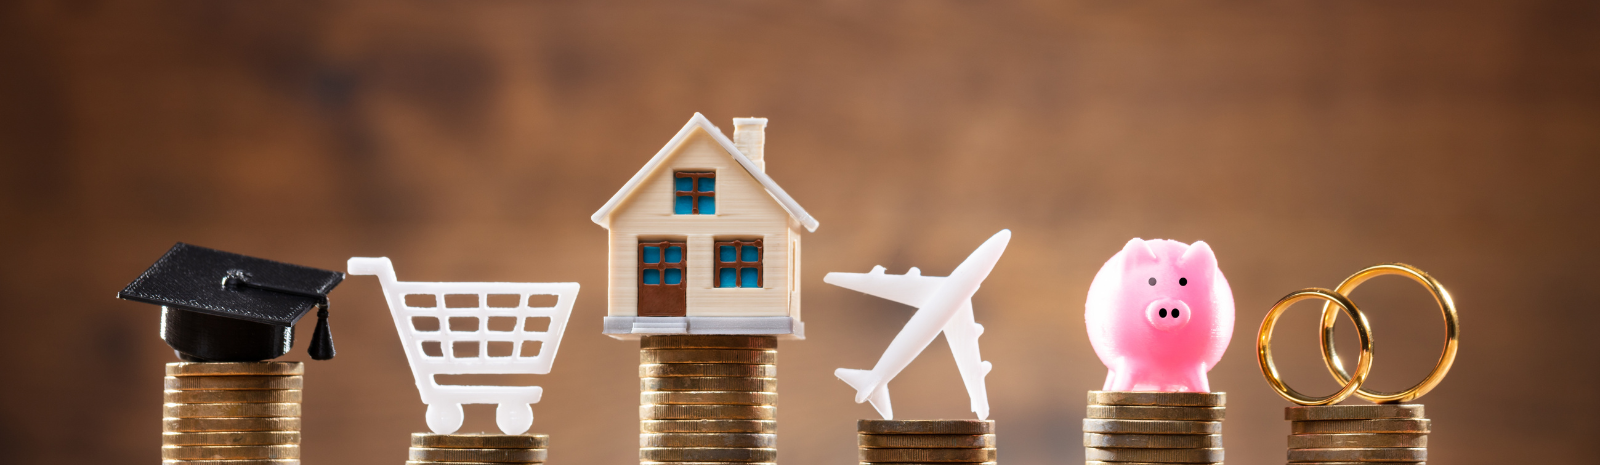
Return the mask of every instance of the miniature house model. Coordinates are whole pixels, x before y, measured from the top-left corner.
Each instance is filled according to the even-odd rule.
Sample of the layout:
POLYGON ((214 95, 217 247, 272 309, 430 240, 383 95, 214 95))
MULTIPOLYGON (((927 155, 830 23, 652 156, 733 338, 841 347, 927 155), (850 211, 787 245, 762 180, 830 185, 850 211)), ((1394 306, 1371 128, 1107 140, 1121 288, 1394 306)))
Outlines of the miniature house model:
POLYGON ((799 285, 801 228, 812 232, 819 224, 764 172, 763 147, 766 118, 736 118, 733 141, 697 112, 591 219, 609 230, 608 312, 603 332, 623 340, 651 334, 708 334, 783 335, 803 339, 799 285))

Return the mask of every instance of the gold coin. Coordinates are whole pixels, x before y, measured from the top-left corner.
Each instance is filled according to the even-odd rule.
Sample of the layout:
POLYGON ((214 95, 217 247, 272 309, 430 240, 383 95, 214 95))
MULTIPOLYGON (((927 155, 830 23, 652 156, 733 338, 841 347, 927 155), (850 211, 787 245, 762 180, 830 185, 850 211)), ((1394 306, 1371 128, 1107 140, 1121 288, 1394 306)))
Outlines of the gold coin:
POLYGON ((239 460, 225 459, 223 460, 163 460, 161 465, 300 465, 300 459, 247 459, 239 460))
POLYGON ((458 448, 436 448, 410 447, 409 452, 409 460, 416 461, 449 462, 545 462, 547 455, 547 449, 516 449, 506 448, 484 449, 458 448))
POLYGON ((1220 448, 1162 449, 1119 449, 1085 448, 1086 460, 1101 461, 1124 462, 1188 463, 1204 463, 1223 462, 1224 449, 1220 448))
POLYGON ((640 447, 702 447, 725 448, 776 448, 776 434, 705 433, 658 433, 658 434, 640 434, 640 447))
POLYGON ((162 446, 161 451, 163 460, 204 459, 216 460, 221 459, 298 459, 300 455, 300 445, 256 445, 240 446, 162 446))
POLYGON ((714 391, 657 391, 657 392, 641 392, 641 404, 678 404, 682 405, 697 404, 745 405, 775 405, 777 401, 777 394, 768 392, 714 391))
MULTIPOLYGON (((1425 461, 1395 461, 1373 462, 1366 461, 1354 462, 1349 461, 1309 462, 1285 462, 1289 465, 1426 465, 1425 461)), ((1115 464, 1118 465, 1128 465, 1126 464, 1115 464)))
POLYGON ((1088 405, 1124 405, 1137 406, 1141 405, 1158 406, 1175 406, 1218 407, 1225 406, 1227 396, 1222 392, 1209 393, 1181 392, 1132 392, 1110 391, 1088 391, 1088 405))
POLYGON ((493 449, 539 449, 548 447, 548 436, 527 434, 509 435, 483 434, 447 434, 413 433, 411 437, 411 447, 434 448, 493 449))
POLYGON ((991 462, 996 461, 997 449, 993 448, 948 448, 944 449, 858 449, 860 462, 866 462, 991 462))
POLYGON ((1085 433, 1083 443, 1084 447, 1107 448, 1135 448, 1158 449, 1185 448, 1219 448, 1223 447, 1221 434, 1211 434, 1207 435, 1197 434, 1190 435, 1178 434, 1111 434, 1085 433))
MULTIPOLYGON (((1107 461, 1087 460, 1085 465, 1175 465, 1174 463, 1148 462, 1115 462, 1107 461)), ((1222 465, 1224 462, 1200 462, 1198 463, 1181 463, 1176 465, 1222 465)), ((1409 465, 1407 464, 1381 464, 1384 465, 1409 465)), ((1329 465, 1327 464, 1317 464, 1320 465, 1329 465)))
POLYGON ((1423 405, 1419 404, 1385 404, 1359 405, 1296 406, 1286 407, 1284 419, 1294 421, 1353 420, 1392 419, 1425 419, 1423 405))
POLYGON ((243 375, 304 375, 304 364, 299 362, 177 362, 166 364, 166 376, 220 376, 243 375))
POLYGON ((298 417, 301 413, 301 403, 200 403, 196 404, 174 403, 163 404, 164 416, 176 418, 215 418, 238 417, 298 417))
POLYGON ((1425 461, 1427 457, 1427 448, 1328 448, 1324 449, 1288 449, 1288 460, 1307 462, 1336 461, 1374 462, 1413 461, 1425 461))
POLYGON ((773 378, 744 378, 722 377, 669 377, 663 378, 643 377, 640 386, 642 391, 734 391, 757 392, 776 392, 778 379, 773 378))
POLYGON ((1381 419, 1379 420, 1338 420, 1316 421, 1297 421, 1291 422, 1291 434, 1367 433, 1430 433, 1431 420, 1425 419, 1381 419))
POLYGON ((776 378, 776 365, 724 364, 641 364, 639 369, 640 377, 732 377, 755 378, 776 378))
POLYGON ((668 462, 646 461, 641 461, 639 465, 728 465, 732 464, 743 465, 776 465, 776 462, 668 462))
POLYGON ((992 434, 974 435, 916 434, 889 434, 885 435, 865 434, 858 434, 858 445, 863 448, 920 448, 924 449, 941 448, 996 448, 996 436, 992 434))
POLYGON ((863 419, 858 421, 858 432, 865 434, 963 434, 967 435, 982 434, 994 434, 994 422, 990 420, 875 420, 863 419))
POLYGON ((407 465, 511 465, 538 464, 544 462, 491 462, 469 461, 436 461, 414 460, 409 460, 403 463, 407 465))
POLYGON ((641 433, 758 433, 771 434, 776 433, 776 422, 769 420, 644 420, 640 422, 641 433))
POLYGON ((644 405, 640 407, 641 420, 699 419, 773 420, 776 416, 776 407, 768 406, 733 405, 644 405))
POLYGON ((1351 434, 1316 434, 1294 435, 1288 436, 1288 448, 1293 449, 1359 448, 1419 448, 1427 446, 1427 435, 1419 433, 1353 433, 1351 434))
POLYGON ((162 434, 162 444, 174 446, 205 445, 291 445, 300 443, 301 435, 296 431, 258 431, 254 432, 166 432, 162 434))
POLYGON ((1083 432, 1088 433, 1121 434, 1222 434, 1222 422, 1212 421, 1143 420, 1088 419, 1083 419, 1083 432))
MULTIPOLYGON (((859 462, 859 465, 998 465, 994 460, 987 462, 859 462)), ((1116 464, 1119 465, 1126 465, 1124 464, 1116 464)))
POLYGON ((163 390, 163 403, 271 403, 302 402, 302 390, 163 390))
POLYGON ((680 462, 775 462, 777 455, 776 449, 770 448, 656 448, 646 447, 640 449, 640 460, 645 461, 680 462))
POLYGON ((777 360, 777 352, 772 350, 718 349, 647 349, 641 351, 640 363, 648 364, 659 363, 726 363, 749 364, 775 364, 777 360))
POLYGON ((287 389, 298 390, 303 388, 303 378, 299 376, 186 376, 180 377, 170 376, 164 377, 164 387, 168 390, 280 390, 287 389))
POLYGON ((776 336, 703 335, 662 335, 660 336, 645 336, 641 338, 641 349, 691 349, 695 348, 712 349, 763 349, 774 350, 778 347, 776 336))
POLYGON ((255 417, 251 418, 163 418, 163 432, 236 432, 259 431, 299 431, 301 427, 301 419, 297 417, 255 417))
POLYGON ((1225 407, 1181 407, 1159 406, 1118 406, 1088 405, 1086 417, 1096 419, 1129 419, 1162 420, 1217 421, 1223 420, 1225 415, 1225 407))

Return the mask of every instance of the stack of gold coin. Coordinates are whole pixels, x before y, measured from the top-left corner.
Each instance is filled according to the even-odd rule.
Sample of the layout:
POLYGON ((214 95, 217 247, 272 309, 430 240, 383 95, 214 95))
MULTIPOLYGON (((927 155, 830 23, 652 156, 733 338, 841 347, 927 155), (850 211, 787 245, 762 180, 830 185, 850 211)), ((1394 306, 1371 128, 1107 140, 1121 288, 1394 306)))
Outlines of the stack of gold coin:
POLYGON ((170 363, 166 365, 162 453, 163 463, 167 465, 295 465, 299 464, 300 425, 303 364, 299 362, 242 362, 238 363, 170 363))
POLYGON ((993 420, 858 420, 859 459, 862 465, 885 464, 938 463, 951 465, 968 464, 994 465, 998 459, 993 420))
POLYGON ((1224 453, 1221 432, 1225 409, 1226 393, 1148 392, 1089 391, 1087 417, 1084 421, 1084 443, 1088 465, 1120 463, 1223 463, 1224 453))
POLYGON ((547 457, 548 436, 524 434, 513 435, 469 434, 443 434, 413 433, 407 465, 425 465, 440 464, 463 465, 489 464, 506 465, 544 463, 547 457))
POLYGON ((641 342, 641 408, 640 461, 647 465, 669 462, 735 462, 769 464, 776 462, 776 338, 770 336, 699 335, 645 336, 641 342))
POLYGON ((1291 422, 1291 434, 1288 438, 1288 462, 1292 464, 1313 464, 1332 465, 1370 463, 1400 464, 1425 462, 1427 455, 1426 445, 1431 423, 1424 416, 1423 406, 1419 404, 1379 404, 1365 405, 1294 406, 1286 408, 1286 419, 1291 422))

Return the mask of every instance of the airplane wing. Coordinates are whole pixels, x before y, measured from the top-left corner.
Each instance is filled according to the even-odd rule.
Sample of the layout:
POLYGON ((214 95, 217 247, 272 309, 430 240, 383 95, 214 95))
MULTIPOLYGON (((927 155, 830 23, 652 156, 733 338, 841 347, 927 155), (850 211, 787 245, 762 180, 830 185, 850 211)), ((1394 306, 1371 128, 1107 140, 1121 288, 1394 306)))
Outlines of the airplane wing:
MULTIPOLYGON (((824 276, 824 282, 911 306, 920 308, 929 295, 938 289, 945 277, 922 276, 918 268, 913 267, 906 274, 900 275, 886 274, 883 266, 876 266, 867 273, 853 273, 831 272, 824 276)), ((967 321, 971 321, 969 307, 967 321)))
POLYGON ((988 362, 982 361, 977 338, 983 333, 983 327, 975 322, 970 299, 958 309, 956 314, 942 330, 951 349, 959 371, 969 395, 972 411, 976 413, 980 419, 986 419, 989 409, 987 398, 985 378, 993 366, 988 362))

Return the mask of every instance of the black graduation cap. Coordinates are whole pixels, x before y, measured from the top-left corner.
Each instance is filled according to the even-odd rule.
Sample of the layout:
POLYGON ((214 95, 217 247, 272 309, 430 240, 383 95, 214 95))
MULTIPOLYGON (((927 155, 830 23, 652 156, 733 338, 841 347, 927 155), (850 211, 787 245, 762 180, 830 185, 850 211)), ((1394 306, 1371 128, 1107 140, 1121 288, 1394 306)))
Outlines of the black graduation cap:
POLYGON ((318 322, 308 351, 315 360, 327 360, 335 355, 328 326, 328 293, 345 278, 343 273, 272 261, 187 244, 179 242, 119 294, 118 298, 163 306, 161 336, 177 353, 180 358, 189 361, 260 361, 275 358, 288 352, 293 344, 293 326, 313 308, 318 308, 318 322))

